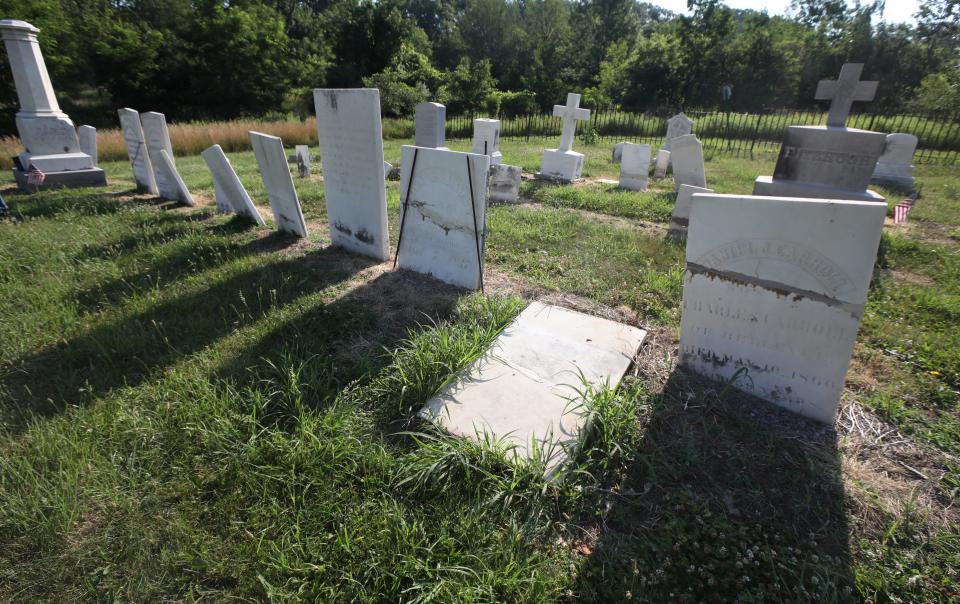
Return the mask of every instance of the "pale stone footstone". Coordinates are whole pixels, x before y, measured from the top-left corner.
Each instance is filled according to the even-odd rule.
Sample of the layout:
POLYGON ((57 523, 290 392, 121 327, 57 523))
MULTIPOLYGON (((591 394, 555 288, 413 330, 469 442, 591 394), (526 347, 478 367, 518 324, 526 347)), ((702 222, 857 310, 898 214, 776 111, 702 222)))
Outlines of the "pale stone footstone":
POLYGON ((298 169, 298 176, 301 178, 308 178, 311 171, 311 159, 308 145, 296 145, 296 158, 298 169))
POLYGON ((714 193, 711 189, 698 187, 690 185, 681 185, 679 186, 674 208, 668 230, 668 237, 674 238, 681 241, 686 239, 690 213, 690 208, 692 204, 693 195, 699 193, 714 193))
POLYGON ((488 156, 436 149, 403 146, 401 151, 400 232, 397 253, 397 263, 399 267, 430 275, 439 280, 469 289, 479 289, 482 285, 488 172, 490 165, 488 156))
POLYGON ((262 226, 266 224, 264 219, 248 194, 220 145, 216 144, 200 153, 211 172, 217 192, 218 206, 222 199, 224 204, 228 204, 232 212, 252 218, 257 224, 262 226))
POLYGON ((656 180, 661 180, 665 178, 670 162, 670 151, 661 149, 657 153, 653 177, 656 180))
POLYGON ((98 165, 98 150, 96 134, 96 128, 88 125, 82 125, 77 129, 80 149, 84 153, 91 157, 94 166, 98 165))
POLYGON ((584 162, 584 154, 572 151, 577 121, 590 120, 590 110, 579 107, 581 95, 574 93, 567 93, 567 105, 554 105, 553 115, 563 119, 563 123, 560 144, 557 149, 545 149, 541 165, 540 177, 566 182, 570 182, 580 179, 584 162))
POLYGON ((427 403, 420 414, 453 434, 478 441, 503 439, 507 445, 515 445, 514 453, 518 460, 533 460, 538 456, 548 477, 554 476, 575 453, 579 445, 586 418, 586 410, 577 389, 583 389, 582 379, 596 389, 606 385, 615 389, 629 367, 646 334, 642 329, 534 301, 498 336, 487 353, 464 370, 458 378, 427 403))
POLYGON ((439 148, 444 148, 445 140, 445 126, 446 110, 445 106, 439 103, 419 103, 415 108, 415 144, 420 147, 439 148))
POLYGON ((797 413, 825 423, 833 424, 864 307, 886 212, 885 205, 871 202, 699 194, 693 196, 689 222, 681 322, 680 363, 693 371, 724 383, 736 378, 735 387, 797 413))
POLYGON ((153 168, 159 196, 164 199, 177 201, 192 206, 194 202, 182 179, 176 170, 170 137, 164 114, 153 112, 145 112, 139 115, 145 137, 147 148, 153 168), (167 155, 167 160, 162 159, 163 154, 167 155))
POLYGON ((878 160, 871 178, 872 183, 887 185, 912 191, 915 187, 912 160, 918 144, 918 139, 915 135, 904 133, 887 134, 885 150, 878 160))
POLYGON ((389 244, 379 91, 375 89, 314 89, 314 95, 320 151, 323 163, 326 204, 333 243, 353 252, 384 260, 389 257, 389 244))
POLYGON ((3 18, 0 22, 0 36, 3 40, 20 106, 15 119, 18 133, 25 150, 17 156, 19 167, 15 166, 12 172, 20 189, 31 193, 38 189, 107 185, 104 171, 96 166, 94 159, 81 149, 77 131, 72 121, 59 107, 40 48, 37 36, 40 30, 27 22, 3 18), (44 172, 46 178, 41 186, 28 184, 26 174, 32 167, 44 172))
POLYGON ((309 235, 301 207, 285 156, 281 138, 253 131, 249 134, 256 159, 268 196, 272 212, 277 225, 278 231, 290 233, 298 237, 305 238, 309 235))
POLYGON ((651 152, 651 145, 641 145, 630 143, 625 143, 622 149, 622 157, 619 184, 620 188, 636 191, 647 191, 651 152))
POLYGON ((489 199, 494 202, 511 203, 519 203, 519 193, 522 177, 522 169, 518 166, 512 166, 504 164, 492 165, 490 169, 489 190, 489 199))
POLYGON ((155 195, 159 194, 155 178, 154 169, 148 151, 144 133, 142 127, 139 112, 129 108, 122 108, 118 112, 123 135, 138 191, 145 192, 155 195))
POLYGON ((474 130, 472 144, 472 152, 476 154, 481 154, 488 155, 491 159, 491 165, 498 165, 502 163, 503 156, 499 149, 500 141, 500 130, 501 124, 500 120, 492 119, 483 118, 474 120, 474 130))
POLYGON ((673 171, 676 188, 686 184, 702 188, 706 188, 705 170, 702 145, 695 135, 691 134, 674 138, 671 143, 670 157, 673 165, 673 171))

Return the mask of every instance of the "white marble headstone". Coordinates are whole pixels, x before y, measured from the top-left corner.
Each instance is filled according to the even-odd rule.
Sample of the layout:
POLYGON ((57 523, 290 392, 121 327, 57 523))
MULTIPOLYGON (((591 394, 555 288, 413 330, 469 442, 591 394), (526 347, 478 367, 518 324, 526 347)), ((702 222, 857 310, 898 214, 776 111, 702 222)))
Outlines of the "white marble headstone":
POLYGON ((441 103, 419 103, 415 108, 415 142, 418 147, 443 148, 445 143, 445 130, 446 108, 441 103))
POLYGON ((195 206, 195 202, 193 198, 175 167, 172 155, 168 153, 166 149, 160 149, 159 153, 160 155, 159 162, 160 170, 172 184, 173 195, 165 198, 177 201, 189 206, 195 206))
POLYGON ((619 186, 624 189, 639 191, 647 191, 651 152, 651 145, 642 145, 630 143, 623 143, 619 186))
POLYGON ((687 235, 687 229, 689 221, 690 209, 694 194, 701 193, 713 193, 713 190, 689 185, 680 185, 676 198, 675 204, 668 230, 669 235, 678 239, 685 239, 687 235))
POLYGON ((657 154, 656 159, 653 177, 656 180, 664 179, 670 162, 670 151, 660 149, 657 154))
POLYGON ((389 258, 389 238, 388 229, 379 91, 375 89, 314 89, 314 95, 320 152, 323 163, 325 198, 333 243, 351 251, 383 260, 389 258))
POLYGON ((308 236, 306 224, 286 159, 281 138, 257 132, 249 132, 253 149, 268 196, 278 231, 291 233, 303 239, 308 236))
POLYGON ((91 157, 94 166, 98 165, 98 148, 96 134, 96 128, 88 125, 82 125, 77 129, 80 150, 91 157))
POLYGON ((410 146, 403 146, 401 154, 401 179, 400 202, 402 238, 397 251, 397 259, 399 267, 430 275, 439 280, 470 289, 480 289, 482 280, 487 191, 487 177, 490 165, 488 156, 410 146), (405 204, 409 215, 403 217, 405 204))
POLYGON ((672 152, 672 140, 679 137, 692 134, 694 122, 681 112, 667 120, 667 130, 665 136, 665 141, 662 149, 672 152))
POLYGON ((912 160, 918 144, 918 139, 915 135, 904 133, 887 134, 885 151, 877 161, 871 181, 874 183, 891 185, 907 189, 913 189, 915 182, 912 160))
POLYGON ((681 363, 693 371, 725 383, 735 377, 735 387, 805 416, 827 423, 833 423, 865 303, 887 207, 871 202, 702 194, 695 194, 691 205, 681 321, 681 363))
POLYGON ((295 147, 297 160, 298 176, 301 178, 305 178, 309 177, 311 170, 311 163, 309 147, 308 145, 298 145, 295 147))
POLYGON ((263 227, 265 222, 240 180, 220 145, 216 144, 200 153, 211 172, 217 192, 218 206, 221 202, 229 205, 230 211, 250 217, 263 227))
POLYGON ((685 184, 706 188, 705 172, 702 143, 694 135, 690 134, 673 139, 670 155, 676 187, 685 184))
POLYGON ((175 167, 173 151, 168 129, 164 114, 153 112, 145 112, 139 115, 145 137, 147 148, 153 168, 159 196, 165 199, 180 201, 188 205, 193 205, 193 201, 175 167), (161 151, 165 152, 169 161, 161 160, 161 151))
POLYGON ((118 111, 121 127, 129 158, 138 190, 144 191, 155 195, 159 194, 154 173, 154 169, 147 148, 145 137, 142 128, 139 112, 129 108, 123 108, 118 111))
POLYGON ((476 154, 484 154, 491 157, 491 164, 496 165, 502 163, 503 156, 499 149, 500 141, 500 130, 501 124, 500 120, 483 118, 474 120, 474 129, 472 145, 472 152, 476 154))

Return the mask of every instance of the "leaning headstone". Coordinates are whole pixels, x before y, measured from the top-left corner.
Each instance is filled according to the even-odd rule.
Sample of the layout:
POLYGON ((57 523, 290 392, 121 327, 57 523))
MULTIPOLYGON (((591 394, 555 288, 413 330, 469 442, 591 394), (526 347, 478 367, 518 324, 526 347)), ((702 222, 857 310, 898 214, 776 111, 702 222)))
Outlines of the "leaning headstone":
POLYGON ((401 153, 400 230, 396 255, 399 267, 434 276, 439 280, 469 289, 482 288, 488 171, 489 156, 403 145, 401 153))
POLYGON ((304 238, 308 236, 306 224, 286 159, 281 138, 253 131, 249 132, 253 149, 269 200, 278 231, 290 233, 298 237, 304 238))
MULTIPOLYGON (((667 120, 667 129, 665 135, 665 141, 660 150, 671 152, 672 150, 671 144, 674 139, 692 134, 694 122, 682 112, 667 120)), ((668 167, 673 162, 672 156, 667 156, 668 167)))
POLYGON ((912 191, 915 186, 915 179, 913 173, 912 159, 918 144, 918 139, 915 135, 904 133, 887 134, 885 151, 878 160, 871 178, 872 183, 886 185, 912 191))
POLYGON ((435 422, 452 434, 482 442, 502 439, 519 461, 540 461, 545 474, 550 478, 570 458, 576 454, 588 415, 582 396, 583 382, 594 388, 608 387, 616 389, 647 333, 638 328, 534 301, 497 337, 486 354, 469 366, 465 372, 426 404, 420 415, 435 422))
POLYGON ((660 149, 657 154, 654 170, 653 178, 656 180, 661 180, 665 178, 670 162, 670 151, 660 149))
POLYGON ((446 108, 441 103, 419 103, 415 108, 415 144, 420 147, 439 148, 444 148, 445 140, 445 130, 446 108))
POLYGON ((175 166, 172 146, 164 114, 155 112, 145 112, 139 115, 145 137, 148 152, 153 168, 159 196, 164 199, 178 201, 190 206, 194 205, 193 199, 183 182, 175 166), (161 158, 162 153, 167 155, 168 161, 161 158))
POLYGON ((265 222, 240 180, 220 145, 215 144, 201 153, 202 157, 210 170, 217 190, 218 204, 222 198, 224 203, 228 204, 232 211, 240 215, 248 216, 262 226, 265 222))
POLYGON ((118 111, 122 132, 131 164, 138 191, 158 195, 158 191, 153 168, 147 149, 146 141, 142 128, 139 112, 129 108, 123 108, 118 111))
POLYGON ((90 156, 95 167, 98 163, 98 151, 96 133, 96 128, 88 125, 82 125, 77 129, 80 150, 90 156))
POLYGON ((503 156, 499 149, 500 139, 500 130, 501 124, 500 120, 483 118, 474 120, 474 129, 472 145, 472 152, 476 154, 481 154, 488 155, 491 159, 491 165, 498 165, 502 163, 503 156))
POLYGON ((511 203, 517 203, 519 200, 519 191, 521 183, 522 169, 518 166, 512 166, 504 164, 500 164, 491 166, 489 184, 489 199, 494 202, 511 203))
POLYGON ((311 171, 311 161, 310 157, 309 146, 305 145, 296 145, 296 155, 298 171, 298 176, 301 178, 308 178, 311 171))
POLYGON ((668 237, 682 241, 686 239, 689 221, 690 209, 692 202, 693 195, 697 193, 712 193, 714 190, 684 184, 679 186, 674 208, 668 228, 668 237))
POLYGON ((637 191, 647 191, 651 151, 650 145, 641 145, 630 143, 625 143, 622 149, 622 157, 619 184, 620 188, 637 191))
POLYGON ((735 387, 792 411, 829 424, 833 423, 867 296, 887 206, 871 202, 700 194, 693 196, 687 241, 681 324, 680 363, 695 372, 735 387))
POLYGON ((384 178, 388 180, 391 172, 394 168, 394 166, 388 162, 384 161, 383 164, 384 174, 384 178))
POLYGON ((97 186, 107 185, 104 171, 96 166, 94 159, 81 150, 77 132, 72 121, 59 107, 38 42, 39 29, 24 21, 4 19, 0 21, 0 35, 4 43, 19 101, 19 109, 15 119, 18 133, 25 150, 17 156, 13 174, 20 189, 29 192, 47 188, 97 186), (29 184, 27 171, 38 170, 44 174, 43 185, 29 184))
POLYGON ((620 163, 622 160, 622 152, 625 145, 632 144, 625 141, 614 145, 612 153, 612 163, 620 163))
POLYGON ((584 154, 572 151, 577 122, 590 119, 590 111, 579 107, 581 95, 574 93, 568 93, 566 105, 554 105, 553 115, 563 119, 561 138, 559 147, 555 149, 545 149, 543 157, 539 176, 550 179, 566 182, 570 182, 580 179, 584 161, 584 154))
POLYGON ((379 91, 375 89, 314 89, 314 95, 320 151, 323 162, 325 195, 332 242, 348 250, 383 260, 389 258, 389 244, 379 91))
POLYGON ((754 195, 854 200, 884 202, 884 198, 876 192, 867 190, 875 167, 886 145, 886 136, 881 133, 845 127, 845 120, 854 101, 871 100, 876 92, 878 82, 859 81, 863 64, 844 64, 838 81, 824 80, 818 84, 816 99, 832 99, 827 126, 789 126, 772 176, 760 176, 755 180, 754 195))
POLYGON ((705 170, 702 144, 694 134, 673 138, 670 156, 672 161, 675 184, 677 188, 685 184, 706 188, 705 170))

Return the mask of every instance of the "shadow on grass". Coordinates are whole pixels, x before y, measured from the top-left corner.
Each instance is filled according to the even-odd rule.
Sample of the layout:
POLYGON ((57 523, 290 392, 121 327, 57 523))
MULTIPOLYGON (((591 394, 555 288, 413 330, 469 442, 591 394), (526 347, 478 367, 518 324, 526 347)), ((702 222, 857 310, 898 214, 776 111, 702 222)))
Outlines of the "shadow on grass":
POLYGON ((708 602, 752 601, 851 601, 853 583, 840 463, 835 433, 732 389, 718 394, 680 370, 673 371, 661 394, 655 396, 641 441, 615 496, 607 498, 596 546, 583 563, 573 588, 579 601, 708 602))

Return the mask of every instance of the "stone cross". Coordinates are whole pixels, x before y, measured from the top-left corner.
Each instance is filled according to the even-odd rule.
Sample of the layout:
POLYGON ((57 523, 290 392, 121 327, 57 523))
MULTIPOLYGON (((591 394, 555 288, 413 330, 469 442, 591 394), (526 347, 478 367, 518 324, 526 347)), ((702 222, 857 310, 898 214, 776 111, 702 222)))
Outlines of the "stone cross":
POLYGON ((838 80, 820 80, 815 95, 816 100, 831 100, 827 123, 828 126, 844 127, 846 119, 849 114, 854 101, 870 101, 874 99, 878 85, 878 81, 860 81, 863 68, 863 63, 846 63, 842 67, 838 80))
POLYGON ((568 93, 566 105, 555 105, 553 111, 553 115, 559 117, 563 118, 563 124, 561 138, 559 148, 560 151, 570 151, 573 143, 577 121, 589 120, 590 114, 590 110, 581 108, 579 106, 581 95, 574 93, 568 93))

